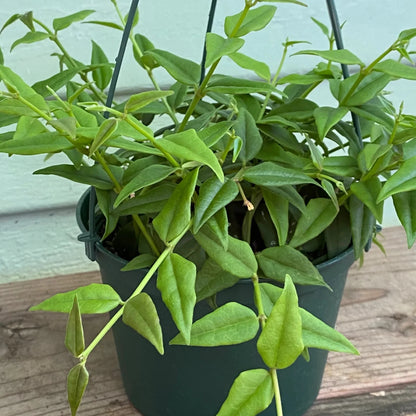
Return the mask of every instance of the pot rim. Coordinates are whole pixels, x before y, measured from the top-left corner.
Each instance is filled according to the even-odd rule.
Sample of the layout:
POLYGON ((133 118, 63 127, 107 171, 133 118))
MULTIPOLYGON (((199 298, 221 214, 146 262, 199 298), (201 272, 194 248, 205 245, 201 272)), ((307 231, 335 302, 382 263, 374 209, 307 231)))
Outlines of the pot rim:
MULTIPOLYGON (((82 208, 90 194, 91 190, 91 186, 82 194, 77 204, 76 209, 76 217, 78 225, 80 229, 84 234, 89 231, 83 219, 82 213, 82 208)), ((335 263, 342 261, 343 259, 352 255, 353 251, 353 247, 352 245, 345 250, 334 257, 331 258, 315 265, 319 269, 329 267, 335 263)), ((113 253, 109 250, 105 248, 100 239, 95 241, 95 246, 98 251, 109 256, 114 260, 118 262, 122 267, 126 265, 129 261, 126 260, 113 253)), ((86 245, 89 242, 84 241, 86 245)))

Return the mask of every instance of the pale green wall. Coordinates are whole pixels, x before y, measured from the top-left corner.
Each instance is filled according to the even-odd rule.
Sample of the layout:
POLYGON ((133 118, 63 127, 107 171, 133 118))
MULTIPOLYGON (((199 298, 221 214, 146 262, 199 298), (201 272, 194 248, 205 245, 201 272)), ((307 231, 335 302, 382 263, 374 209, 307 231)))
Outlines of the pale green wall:
MULTIPOLYGON (((72 212, 74 204, 85 187, 58 178, 33 176, 31 172, 42 165, 42 158, 9 158, 0 154, 1 199, 0 208, 0 282, 88 270, 97 267, 84 259, 82 245, 76 242, 77 229, 72 212)), ((340 21, 347 21, 343 32, 346 46, 368 62, 392 42, 401 30, 416 26, 416 6, 414 0, 400 0, 393 2, 385 0, 347 1, 337 0, 340 21)), ((210 0, 140 0, 141 13, 140 30, 158 46, 199 62, 210 0)), ((318 49, 327 47, 320 30, 311 22, 310 17, 314 17, 328 24, 325 0, 304 0, 310 4, 308 8, 284 4, 278 5, 278 12, 269 29, 262 33, 256 33, 247 38, 244 52, 269 63, 272 69, 276 67, 280 56, 282 42, 288 37, 292 40, 309 40, 318 49)), ((0 43, 5 55, 5 62, 30 82, 47 77, 56 66, 56 61, 48 55, 54 51, 47 41, 38 44, 18 46, 11 57, 8 52, 13 40, 25 33, 27 28, 20 24, 15 24, 0 35, 0 43)), ((85 0, 81 2, 72 2, 52 0, 15 0, 0 8, 0 26, 13 14, 34 10, 35 16, 50 23, 53 17, 66 15, 82 9, 94 9, 98 12, 91 17, 98 20, 111 20, 114 16, 110 0, 85 0)), ((95 26, 77 24, 63 33, 63 41, 70 51, 87 61, 90 54, 90 40, 92 36, 104 47, 109 57, 115 57, 121 32, 95 26)), ((137 68, 132 59, 128 58, 125 63, 119 86, 121 90, 136 90, 150 85, 144 73, 137 68)), ((222 33, 223 16, 237 12, 242 8, 243 0, 218 0, 218 8, 214 31, 222 33)), ((416 112, 415 87, 401 84, 396 86, 392 96, 393 101, 399 102, 404 98, 407 111, 416 112)), ((292 59, 286 69, 303 71, 313 64, 313 58, 298 58, 292 59)), ((218 70, 240 73, 239 69, 230 62, 225 62, 218 70)), ((169 78, 161 69, 157 75, 162 84, 170 82, 169 78)), ((395 218, 388 211, 385 218, 385 225, 395 224, 395 218)), ((120 0, 120 7, 127 13, 130 1, 120 0)))

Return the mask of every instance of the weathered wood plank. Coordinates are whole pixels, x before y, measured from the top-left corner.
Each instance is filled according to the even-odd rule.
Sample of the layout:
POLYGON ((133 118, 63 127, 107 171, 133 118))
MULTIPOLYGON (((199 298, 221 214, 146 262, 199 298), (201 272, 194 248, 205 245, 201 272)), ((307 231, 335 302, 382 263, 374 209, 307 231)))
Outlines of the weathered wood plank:
MULTIPOLYGON (((416 365, 416 249, 408 251, 400 227, 384 230, 384 243, 388 255, 386 259, 376 247, 366 257, 365 264, 361 269, 354 265, 349 275, 346 292, 338 321, 338 329, 351 339, 362 353, 360 357, 337 354, 330 354, 319 401, 307 416, 354 415, 394 415, 411 416, 416 407, 415 399, 416 365), (368 393, 386 391, 386 396, 376 396, 368 393), (347 413, 349 405, 355 412, 347 413)), ((0 285, 0 416, 47 416, 69 415, 66 399, 65 386, 66 373, 74 362, 66 351, 63 343, 66 320, 64 315, 39 312, 28 312, 28 308, 55 293, 99 281, 98 273, 88 273, 80 275, 63 276, 33 281, 0 285)), ((139 416, 138 412, 130 405, 124 393, 111 336, 107 336, 90 357, 88 367, 92 379, 79 412, 80 416, 139 416)), ((97 333, 107 318, 103 316, 85 316, 86 334, 97 333)))

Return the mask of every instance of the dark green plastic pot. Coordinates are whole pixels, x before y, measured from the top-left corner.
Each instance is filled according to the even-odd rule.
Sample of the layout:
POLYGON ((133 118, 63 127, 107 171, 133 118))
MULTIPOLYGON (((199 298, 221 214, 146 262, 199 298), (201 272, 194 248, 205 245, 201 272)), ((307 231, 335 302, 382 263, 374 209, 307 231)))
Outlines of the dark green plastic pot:
MULTIPOLYGON (((169 346, 168 341, 178 333, 155 285, 155 278, 144 289, 152 298, 157 308, 164 333, 165 353, 162 357, 150 343, 120 321, 113 328, 113 332, 122 376, 126 392, 133 405, 145 416, 215 416, 226 397, 235 377, 242 371, 257 368, 266 368, 257 352, 255 340, 240 345, 208 348, 177 346, 169 346)), ((310 363, 300 357, 291 367, 278 372, 285 416, 301 416, 312 405, 318 394, 327 358, 327 352, 319 350, 310 349, 310 363)), ((348 271, 354 260, 353 251, 349 249, 336 257, 319 265, 318 268, 326 281, 332 288, 334 292, 322 287, 298 287, 300 305, 330 325, 334 327, 337 316, 348 271)), ((127 299, 145 275, 145 271, 120 272, 126 262, 105 249, 100 242, 96 242, 96 260, 99 265, 103 282, 112 286, 123 299, 127 299)), ((232 300, 254 308, 251 281, 242 279, 237 285, 218 294, 217 301, 219 305, 232 300)), ((78 224, 84 233, 88 230, 88 216, 89 200, 87 191, 80 200, 77 211, 78 224)), ((200 301, 195 310, 195 318, 197 319, 211 310, 206 303, 200 301)), ((260 415, 275 416, 276 408, 272 405, 260 415)))

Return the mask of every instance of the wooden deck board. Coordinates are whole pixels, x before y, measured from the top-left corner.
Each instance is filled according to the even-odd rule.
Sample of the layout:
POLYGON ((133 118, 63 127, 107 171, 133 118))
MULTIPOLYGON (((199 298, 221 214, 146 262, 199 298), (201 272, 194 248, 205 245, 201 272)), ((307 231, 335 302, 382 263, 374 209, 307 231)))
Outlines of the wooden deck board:
MULTIPOLYGON (((306 416, 358 415, 379 416, 416 416, 416 249, 407 250, 402 229, 395 227, 384 231, 382 241, 387 252, 387 258, 375 247, 367 254, 363 268, 354 265, 350 271, 346 290, 338 321, 337 328, 352 340, 361 353, 360 357, 337 354, 330 354, 319 399, 306 416)), ((6 284, 0 285, 0 416, 47 416, 69 415, 65 391, 66 373, 74 362, 67 352, 63 344, 66 319, 65 315, 40 312, 28 312, 28 308, 55 293, 72 289, 78 286, 100 281, 97 273, 62 276, 33 281, 6 284)), ((112 338, 107 336, 88 360, 91 380, 79 412, 79 416, 139 416, 138 412, 129 404, 123 390, 112 338)), ((107 318, 103 316, 85 316, 86 334, 97 333, 107 318)))

